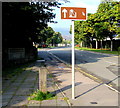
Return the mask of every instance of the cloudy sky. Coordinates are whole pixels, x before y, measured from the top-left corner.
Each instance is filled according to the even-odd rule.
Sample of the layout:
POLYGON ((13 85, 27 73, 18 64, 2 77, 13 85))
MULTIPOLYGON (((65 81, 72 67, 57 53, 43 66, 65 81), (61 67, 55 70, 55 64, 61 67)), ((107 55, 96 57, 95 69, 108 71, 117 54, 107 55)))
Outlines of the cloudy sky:
MULTIPOLYGON (((56 32, 60 32, 61 33, 63 37, 69 39, 67 38, 71 37, 71 33, 70 35, 69 33, 71 22, 71 20, 62 20, 64 19, 61 20, 60 12, 60 8, 56 8, 54 11, 55 14, 56 12, 56 17, 57 18, 53 19, 59 23, 54 24, 50 23, 48 25, 53 28, 56 32)), ((71 2, 69 3, 64 3, 64 5, 59 6, 62 7, 82 7, 87 9, 87 13, 95 13, 97 9, 99 4, 100 4, 101 0, 68 0, 71 2)))

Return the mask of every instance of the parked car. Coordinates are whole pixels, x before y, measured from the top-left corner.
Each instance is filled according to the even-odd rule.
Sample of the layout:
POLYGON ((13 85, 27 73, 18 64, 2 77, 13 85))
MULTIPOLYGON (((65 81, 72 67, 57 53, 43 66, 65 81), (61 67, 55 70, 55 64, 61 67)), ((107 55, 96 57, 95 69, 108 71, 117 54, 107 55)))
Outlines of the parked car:
POLYGON ((39 44, 38 48, 47 48, 48 46, 49 45, 43 44, 39 44))

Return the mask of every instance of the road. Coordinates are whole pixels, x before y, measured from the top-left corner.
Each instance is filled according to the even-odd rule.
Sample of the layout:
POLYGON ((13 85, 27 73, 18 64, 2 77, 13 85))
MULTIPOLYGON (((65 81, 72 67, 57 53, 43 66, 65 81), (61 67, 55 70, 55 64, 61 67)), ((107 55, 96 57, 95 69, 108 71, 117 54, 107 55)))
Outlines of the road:
MULTIPOLYGON (((118 87, 118 56, 106 54, 101 54, 85 51, 75 50, 75 65, 79 67, 86 72, 93 75, 94 76, 95 76, 100 79, 105 83, 111 81, 111 83, 114 87, 118 87)), ((62 60, 69 64, 71 64, 71 48, 57 48, 53 49, 50 49, 49 52, 53 54, 62 60)))

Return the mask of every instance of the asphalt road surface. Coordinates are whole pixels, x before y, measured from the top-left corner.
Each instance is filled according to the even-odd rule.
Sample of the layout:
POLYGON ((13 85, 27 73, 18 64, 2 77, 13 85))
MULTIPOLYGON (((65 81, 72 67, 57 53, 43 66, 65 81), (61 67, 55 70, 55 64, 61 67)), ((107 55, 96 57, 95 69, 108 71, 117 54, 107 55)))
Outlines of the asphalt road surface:
MULTIPOLYGON (((107 82, 111 81, 114 86, 117 87, 118 87, 118 77, 119 79, 118 69, 120 65, 118 65, 118 56, 106 54, 100 54, 92 52, 85 51, 75 50, 75 65, 80 67, 81 68, 86 72, 95 76, 99 78, 104 82, 106 83, 107 82)), ((53 54, 62 60, 69 64, 71 64, 71 48, 57 48, 53 49, 50 49, 49 52, 53 54)))

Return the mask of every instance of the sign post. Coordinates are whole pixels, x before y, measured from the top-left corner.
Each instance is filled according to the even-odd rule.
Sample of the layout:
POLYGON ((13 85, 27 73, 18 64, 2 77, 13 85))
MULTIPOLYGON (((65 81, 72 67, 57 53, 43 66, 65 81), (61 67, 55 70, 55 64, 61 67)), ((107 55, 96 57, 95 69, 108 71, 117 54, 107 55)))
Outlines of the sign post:
POLYGON ((75 63, 75 57, 74 44, 74 20, 72 20, 72 99, 75 99, 75 71, 74 67, 75 63))
POLYGON ((75 99, 75 67, 74 69, 75 65, 75 57, 74 42, 74 20, 86 20, 86 8, 82 8, 72 7, 61 7, 61 19, 71 19, 72 21, 72 99, 75 99))

